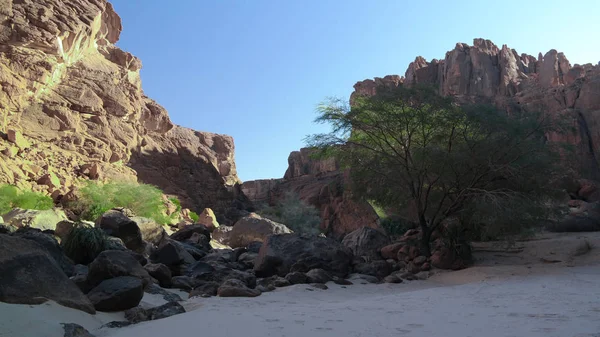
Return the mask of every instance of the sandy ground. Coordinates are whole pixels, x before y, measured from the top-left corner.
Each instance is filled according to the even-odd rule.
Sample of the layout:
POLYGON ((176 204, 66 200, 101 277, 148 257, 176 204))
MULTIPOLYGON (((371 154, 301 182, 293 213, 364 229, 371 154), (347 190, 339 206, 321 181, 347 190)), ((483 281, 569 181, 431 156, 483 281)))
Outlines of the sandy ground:
MULTIPOLYGON (((284 336, 288 337, 325 336, 371 337, 384 336, 449 336, 473 337, 520 336, 600 337, 600 233, 546 234, 532 240, 507 245, 503 243, 475 244, 476 266, 456 272, 439 272, 426 281, 417 281, 395 284, 341 286, 329 283, 330 290, 317 290, 303 284, 285 288, 250 299, 236 298, 194 298, 183 303, 188 313, 119 329, 98 329, 103 323, 114 320, 122 320, 122 314, 98 314, 94 316, 52 304, 37 306, 0 304, 0 337, 62 337, 60 322, 81 324, 98 337, 231 336, 284 336)), ((163 304, 162 299, 151 294, 143 299, 146 306, 163 304)))

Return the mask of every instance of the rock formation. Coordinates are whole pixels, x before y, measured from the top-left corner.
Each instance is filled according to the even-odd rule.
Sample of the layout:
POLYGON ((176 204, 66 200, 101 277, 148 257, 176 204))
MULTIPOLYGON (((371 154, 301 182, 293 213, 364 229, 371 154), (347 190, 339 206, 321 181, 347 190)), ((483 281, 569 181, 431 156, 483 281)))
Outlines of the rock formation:
MULTIPOLYGON (((396 86, 421 84, 433 86, 438 89, 440 94, 455 96, 459 102, 471 102, 491 104, 508 111, 540 111, 545 113, 571 115, 579 131, 574 135, 561 140, 577 145, 585 174, 596 179, 600 178, 600 171, 598 167, 598 152, 600 148, 600 129, 599 125, 600 100, 600 65, 585 64, 572 66, 564 54, 552 49, 544 55, 540 54, 536 57, 524 54, 520 54, 504 45, 500 48, 489 40, 475 39, 472 46, 459 42, 454 49, 448 52, 443 60, 433 60, 429 62, 419 56, 409 66, 404 77, 393 75, 362 81, 355 84, 351 99, 357 95, 373 95, 378 85, 396 86)), ((557 140, 555 135, 548 135, 548 138, 557 140)))
POLYGON ((16 1, 0 0, 0 137, 0 183, 8 183, 50 193, 57 199, 68 192, 78 178, 135 180, 156 185, 170 194, 179 196, 184 206, 200 210, 208 206, 222 215, 235 199, 238 181, 234 159, 234 146, 232 137, 196 131, 174 125, 163 107, 144 95, 140 78, 141 60, 115 46, 122 29, 121 20, 107 0, 64 0, 16 1))
POLYGON ((262 204, 276 205, 287 192, 294 192, 304 201, 320 210, 320 215, 322 220, 321 229, 330 236, 341 238, 346 234, 362 227, 380 228, 377 222, 378 217, 372 208, 368 203, 354 200, 348 190, 343 187, 348 176, 339 170, 339 165, 333 159, 317 160, 310 158, 310 149, 302 149, 291 153, 288 159, 289 166, 283 178, 251 181, 243 183, 241 188, 244 194, 258 207, 262 204))

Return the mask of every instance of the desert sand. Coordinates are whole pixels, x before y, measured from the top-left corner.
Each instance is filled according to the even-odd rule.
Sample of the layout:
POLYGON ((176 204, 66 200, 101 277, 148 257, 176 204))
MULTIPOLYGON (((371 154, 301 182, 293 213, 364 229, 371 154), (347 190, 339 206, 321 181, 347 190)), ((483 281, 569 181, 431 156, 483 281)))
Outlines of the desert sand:
MULTIPOLYGON (((475 244, 477 261, 474 267, 454 272, 439 272, 425 281, 415 281, 398 284, 357 284, 345 287, 328 283, 329 290, 315 289, 307 285, 298 285, 263 294, 256 298, 192 298, 182 303, 188 313, 118 329, 99 328, 106 322, 123 319, 122 313, 90 315, 50 303, 38 306, 0 304, 0 337, 62 337, 60 322, 81 324, 97 337, 232 336, 284 336, 288 337, 305 336, 448 336, 475 337, 516 336, 599 337, 600 331, 600 233, 548 234, 525 242, 475 244)), ((163 304, 161 297, 147 294, 142 304, 146 306, 163 304)))

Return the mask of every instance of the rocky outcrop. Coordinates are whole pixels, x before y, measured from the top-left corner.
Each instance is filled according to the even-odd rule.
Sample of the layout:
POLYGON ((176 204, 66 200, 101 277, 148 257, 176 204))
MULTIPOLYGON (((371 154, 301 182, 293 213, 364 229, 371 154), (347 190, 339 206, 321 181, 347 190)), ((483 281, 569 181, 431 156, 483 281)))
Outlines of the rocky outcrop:
POLYGON ((289 166, 283 179, 260 180, 245 182, 241 188, 244 194, 258 207, 262 205, 275 205, 290 192, 297 194, 300 199, 317 208, 320 212, 322 231, 330 236, 339 238, 359 228, 368 227, 379 229, 378 218, 372 207, 366 202, 355 200, 348 189, 346 189, 347 175, 339 169, 339 164, 332 159, 320 160, 311 158, 311 149, 303 149, 300 151, 292 152, 288 159, 289 166))
POLYGON ((358 95, 373 95, 379 85, 392 86, 421 84, 433 86, 443 95, 454 96, 459 102, 466 103, 470 102, 491 104, 508 111, 539 111, 554 115, 560 114, 572 117, 579 132, 571 136, 562 136, 560 140, 554 135, 547 135, 549 139, 566 141, 577 146, 581 159, 579 164, 587 176, 596 179, 600 178, 600 171, 597 163, 600 146, 600 130, 597 126, 600 121, 598 117, 600 110, 600 66, 591 64, 579 65, 571 65, 565 55, 555 50, 551 50, 536 57, 520 53, 504 45, 500 48, 489 40, 475 39, 472 46, 459 42, 452 51, 447 52, 444 59, 427 62, 424 58, 418 57, 409 65, 404 77, 393 75, 362 81, 355 84, 351 100, 358 95))
POLYGON ((224 243, 233 248, 244 247, 248 246, 251 242, 264 242, 269 235, 278 234, 284 234, 293 232, 289 228, 284 225, 262 217, 254 213, 237 221, 229 233, 228 238, 224 243))
POLYGON ((153 184, 180 198, 184 207, 201 210, 209 206, 228 221, 227 211, 236 197, 238 180, 234 160, 233 138, 227 136, 195 131, 174 125, 165 109, 144 94, 140 78, 141 60, 115 46, 122 29, 121 20, 107 0, 41 0, 37 1, 2 1, 0 14, 0 183, 8 183, 47 193, 58 199, 72 189, 77 178, 135 180, 153 184))

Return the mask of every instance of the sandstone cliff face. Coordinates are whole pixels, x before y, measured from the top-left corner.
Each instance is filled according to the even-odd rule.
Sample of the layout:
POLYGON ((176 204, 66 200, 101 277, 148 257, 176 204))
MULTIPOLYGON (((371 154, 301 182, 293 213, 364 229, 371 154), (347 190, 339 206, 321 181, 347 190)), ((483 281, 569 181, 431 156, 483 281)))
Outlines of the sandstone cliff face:
POLYGON ((520 54, 504 45, 500 48, 489 40, 475 39, 472 47, 459 42, 452 51, 447 52, 444 59, 428 62, 419 56, 408 67, 404 77, 393 75, 359 82, 354 86, 355 90, 352 96, 374 94, 378 85, 390 86, 424 84, 436 87, 442 95, 452 95, 462 102, 490 103, 509 111, 539 111, 551 114, 565 114, 573 117, 574 123, 579 130, 576 135, 562 139, 578 146, 582 158, 582 164, 588 175, 594 178, 600 178, 600 171, 597 164, 600 147, 600 66, 589 64, 572 66, 563 53, 551 50, 544 55, 540 54, 536 57, 524 54, 520 54))
POLYGON ((333 237, 340 238, 349 233, 364 226, 379 229, 378 218, 371 206, 365 202, 355 201, 351 196, 348 190, 344 187, 347 176, 339 170, 339 165, 333 159, 323 160, 317 160, 310 158, 310 149, 303 149, 291 153, 288 159, 289 166, 283 178, 243 182, 241 189, 245 196, 257 206, 264 204, 275 205, 288 192, 294 192, 303 200, 319 209, 322 220, 321 226, 324 232, 333 237))
POLYGON ((136 180, 153 184, 181 197, 184 205, 198 209, 213 207, 220 211, 231 204, 238 181, 234 160, 234 147, 232 137, 199 132, 173 125, 165 109, 143 94, 140 77, 141 60, 115 46, 122 29, 121 21, 110 3, 103 0, 50 0, 22 1, 0 0, 0 130, 4 135, 0 140, 0 183, 15 184, 49 192, 57 198, 66 193, 78 178, 136 180), (48 174, 59 179, 44 179, 48 174))

